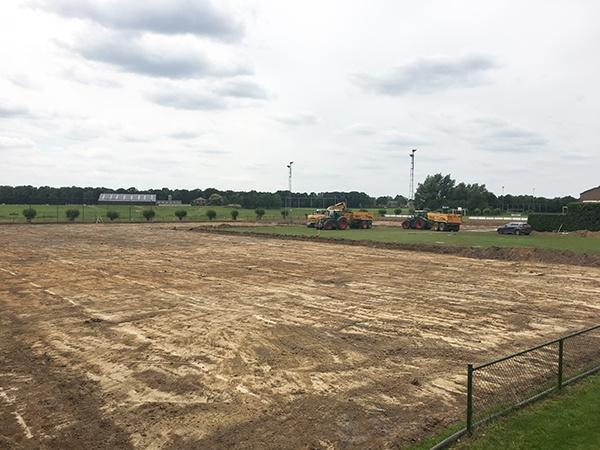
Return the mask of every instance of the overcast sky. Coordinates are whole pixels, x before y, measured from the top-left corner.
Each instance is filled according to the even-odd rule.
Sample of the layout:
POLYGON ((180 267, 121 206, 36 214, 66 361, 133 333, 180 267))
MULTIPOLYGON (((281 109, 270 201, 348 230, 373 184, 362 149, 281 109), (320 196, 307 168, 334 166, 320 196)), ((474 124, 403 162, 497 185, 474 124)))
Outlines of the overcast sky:
POLYGON ((150 188, 162 187, 276 190, 287 188, 287 162, 294 160, 294 191, 359 190, 375 195, 407 193, 409 185, 409 151, 416 147, 416 182, 438 171, 462 181, 486 184, 490 190, 551 196, 574 195, 600 182, 600 2, 586 1, 462 1, 321 1, 88 0, 1 0, 0 11, 0 184, 65 185, 150 188))

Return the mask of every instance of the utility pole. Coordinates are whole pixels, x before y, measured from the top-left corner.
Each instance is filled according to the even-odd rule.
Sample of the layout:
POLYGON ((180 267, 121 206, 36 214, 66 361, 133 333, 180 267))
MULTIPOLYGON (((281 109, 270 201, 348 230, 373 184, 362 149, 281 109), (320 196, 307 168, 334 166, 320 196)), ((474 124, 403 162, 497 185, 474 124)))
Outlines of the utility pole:
POLYGON ((503 215, 504 213, 504 196, 505 188, 503 184, 502 189, 502 200, 501 205, 503 215))
POLYGON ((410 177, 409 196, 409 205, 414 203, 414 175, 415 159, 415 155, 416 149, 413 149, 410 154, 411 162, 410 177))

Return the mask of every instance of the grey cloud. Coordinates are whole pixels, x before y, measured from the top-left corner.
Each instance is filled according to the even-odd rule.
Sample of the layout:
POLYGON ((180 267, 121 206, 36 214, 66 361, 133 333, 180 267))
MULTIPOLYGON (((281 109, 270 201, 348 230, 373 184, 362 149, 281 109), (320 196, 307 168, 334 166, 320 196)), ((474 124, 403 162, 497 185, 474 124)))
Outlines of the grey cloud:
POLYGON ((291 126, 301 126, 314 125, 318 123, 318 119, 313 113, 307 112, 302 112, 293 114, 283 115, 275 117, 275 120, 291 126))
POLYGON ((194 139, 202 135, 199 133, 191 131, 177 131, 179 132, 175 132, 168 134, 168 137, 179 140, 189 140, 194 139))
POLYGON ((193 78, 215 76, 231 76, 250 73, 250 70, 242 65, 238 65, 230 67, 220 67, 214 64, 204 55, 196 50, 179 47, 170 47, 166 45, 157 45, 157 43, 145 42, 140 38, 127 35, 90 36, 83 42, 69 48, 87 59, 113 65, 125 71, 156 77, 177 78, 193 78))
POLYGON ((411 64, 395 68, 390 73, 381 75, 373 75, 362 73, 353 75, 353 80, 360 86, 369 91, 384 95, 402 95, 410 92, 423 94, 458 87, 474 87, 482 82, 481 75, 497 66, 494 60, 487 56, 471 55, 454 60, 440 59, 421 59, 411 64))
POLYGON ((536 151, 542 149, 548 144, 548 140, 538 132, 521 127, 496 118, 480 118, 473 120, 469 120, 459 124, 453 124, 449 126, 437 126, 436 128, 444 133, 464 140, 471 143, 474 147, 483 150, 494 152, 519 153, 536 151))
POLYGON ((233 79, 224 83, 217 91, 221 94, 226 96, 242 98, 261 99, 267 99, 267 92, 257 83, 248 79, 233 79))
POLYGON ((24 106, 8 104, 9 103, 4 103, 0 101, 0 118, 4 118, 23 117, 31 115, 30 111, 24 106))
POLYGON ((228 41, 240 39, 244 33, 242 24, 234 18, 232 14, 218 8, 214 2, 207 0, 150 0, 125 2, 118 0, 99 1, 89 0, 31 0, 30 6, 60 15, 64 17, 90 20, 108 28, 135 31, 147 31, 162 34, 190 34, 228 41))
POLYGON ((225 101, 221 98, 209 93, 189 91, 182 89, 171 89, 154 92, 148 95, 148 99, 162 106, 185 110, 211 110, 224 109, 226 105, 225 101))
POLYGON ((479 121, 475 122, 480 124, 480 128, 471 139, 477 146, 485 150, 500 152, 516 153, 531 152, 542 148, 549 142, 544 137, 537 132, 514 126, 501 121, 491 120, 479 121))

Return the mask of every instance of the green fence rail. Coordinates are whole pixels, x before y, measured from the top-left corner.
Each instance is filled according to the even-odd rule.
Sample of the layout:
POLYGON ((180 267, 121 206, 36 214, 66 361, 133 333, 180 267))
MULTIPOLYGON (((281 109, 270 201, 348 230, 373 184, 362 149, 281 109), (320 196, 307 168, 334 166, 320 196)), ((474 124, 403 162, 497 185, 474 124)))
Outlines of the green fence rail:
POLYGON ((600 370, 600 324, 561 337, 504 357, 480 365, 468 364, 467 371, 466 427, 455 433, 434 446, 432 450, 446 448, 465 434, 470 434, 474 428, 535 401, 577 380, 600 370))

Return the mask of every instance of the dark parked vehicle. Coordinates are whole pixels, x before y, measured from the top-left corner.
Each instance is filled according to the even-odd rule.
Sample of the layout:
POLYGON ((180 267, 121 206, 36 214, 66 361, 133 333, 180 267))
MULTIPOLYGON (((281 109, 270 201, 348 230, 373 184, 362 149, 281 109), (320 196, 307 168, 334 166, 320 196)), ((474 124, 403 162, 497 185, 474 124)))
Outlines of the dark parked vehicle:
POLYGON ((503 234, 526 235, 530 235, 532 228, 529 224, 525 223, 516 222, 512 222, 501 226, 497 228, 498 234, 503 234))

